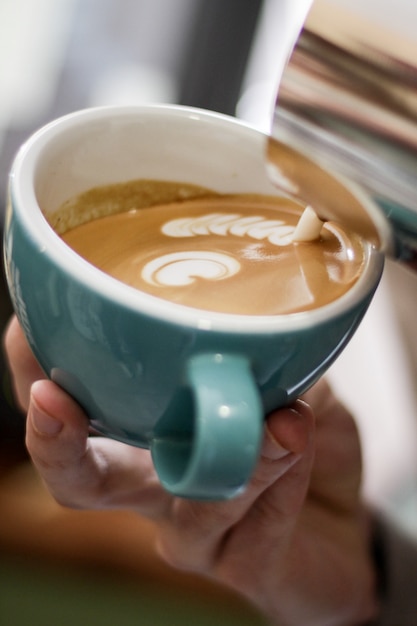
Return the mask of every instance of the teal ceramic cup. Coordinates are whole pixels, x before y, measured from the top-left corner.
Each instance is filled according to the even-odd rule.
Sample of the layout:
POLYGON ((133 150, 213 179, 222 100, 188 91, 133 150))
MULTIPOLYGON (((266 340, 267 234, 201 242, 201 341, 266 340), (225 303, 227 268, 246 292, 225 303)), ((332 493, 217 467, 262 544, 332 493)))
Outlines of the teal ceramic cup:
MULTIPOLYGON (((232 497, 247 485, 258 459, 266 413, 291 403, 324 373, 353 335, 370 302, 383 270, 383 256, 372 243, 367 246, 366 266, 356 285, 341 298, 313 311, 280 316, 256 316, 213 313, 168 302, 140 292, 97 270, 67 246, 44 219, 66 200, 91 187, 142 178, 181 181, 201 185, 220 192, 277 193, 268 178, 265 165, 265 136, 233 118, 179 106, 145 106, 91 109, 71 114, 47 125, 28 140, 18 153, 11 174, 4 246, 6 273, 13 304, 30 346, 46 374, 68 392, 83 406, 94 428, 105 435, 138 447, 150 448, 160 483, 173 494, 194 499, 222 499, 232 497)), ((345 195, 372 212, 374 207, 344 187, 345 195)))

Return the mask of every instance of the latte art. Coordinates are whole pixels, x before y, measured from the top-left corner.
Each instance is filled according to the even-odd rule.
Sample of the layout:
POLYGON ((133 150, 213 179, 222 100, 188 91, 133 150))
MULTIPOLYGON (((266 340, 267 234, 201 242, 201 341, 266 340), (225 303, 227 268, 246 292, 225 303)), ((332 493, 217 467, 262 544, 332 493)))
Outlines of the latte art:
MULTIPOLYGON (((289 245, 295 230, 294 226, 286 225, 283 220, 268 220, 261 216, 243 216, 239 214, 232 214, 212 213, 194 218, 187 217, 171 220, 161 226, 161 232, 168 237, 179 238, 205 236, 209 235, 247 237, 257 240, 267 239, 271 244, 279 246, 289 245)), ((153 260, 145 265, 142 271, 142 277, 148 284, 164 286, 182 286, 191 284, 198 278, 215 281, 226 279, 238 273, 241 269, 241 263, 235 258, 227 254, 210 251, 191 251, 168 254, 153 260)))
POLYGON ((295 230, 295 226, 289 225, 282 220, 268 220, 261 216, 244 216, 237 214, 229 214, 215 213, 195 218, 178 218, 167 223, 162 226, 161 231, 166 235, 172 237, 192 237, 204 235, 215 235, 224 236, 229 235, 241 237, 246 236, 258 240, 266 239, 274 245, 281 246, 290 244, 295 230))
MULTIPOLYGON (((87 221, 81 196, 71 203, 72 215, 81 215, 80 225, 63 234, 63 239, 78 253, 98 268, 130 286, 157 298, 208 311, 247 315, 280 315, 313 309, 333 301, 345 293, 357 280, 365 263, 365 255, 360 237, 333 224, 318 225, 317 236, 311 241, 311 232, 302 233, 302 242, 294 241, 294 234, 304 208, 289 199, 252 195, 238 195, 222 196, 214 194, 156 205, 151 202, 147 208, 136 209, 127 202, 129 183, 116 185, 110 202, 117 207, 117 196, 123 198, 123 211, 87 221)), ((106 188, 106 195, 112 192, 111 186, 106 188)))
POLYGON ((191 251, 168 254, 155 259, 147 263, 142 270, 142 277, 149 285, 164 286, 183 286, 191 284, 198 278, 215 281, 226 279, 238 273, 241 268, 240 263, 234 258, 228 255, 209 251, 191 251))

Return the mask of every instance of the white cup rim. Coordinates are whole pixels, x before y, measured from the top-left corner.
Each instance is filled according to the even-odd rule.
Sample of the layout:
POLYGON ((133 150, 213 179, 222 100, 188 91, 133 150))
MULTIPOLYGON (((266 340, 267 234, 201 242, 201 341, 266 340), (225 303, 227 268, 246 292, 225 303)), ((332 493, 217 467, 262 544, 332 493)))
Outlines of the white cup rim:
MULTIPOLYGON (((94 267, 65 244, 48 223, 38 204, 34 188, 35 169, 41 152, 53 138, 74 125, 88 123, 92 120, 102 120, 127 115, 155 116, 160 115, 200 120, 223 126, 227 129, 235 128, 246 137, 262 136, 261 132, 246 123, 222 114, 180 105, 151 104, 151 105, 97 107, 74 112, 51 122, 32 135, 18 152, 11 171, 9 188, 13 208, 39 252, 50 258, 51 262, 74 279, 87 286, 102 297, 119 302, 124 307, 170 323, 202 330, 213 330, 230 334, 242 333, 261 334, 288 332, 310 328, 342 315, 362 301, 377 286, 383 267, 383 254, 366 243, 366 267, 356 283, 343 295, 335 301, 310 311, 280 315, 250 315, 211 312, 174 303, 146 294, 115 279, 94 267)), ((360 196, 360 202, 373 204, 368 198, 350 186, 350 191, 360 196)))

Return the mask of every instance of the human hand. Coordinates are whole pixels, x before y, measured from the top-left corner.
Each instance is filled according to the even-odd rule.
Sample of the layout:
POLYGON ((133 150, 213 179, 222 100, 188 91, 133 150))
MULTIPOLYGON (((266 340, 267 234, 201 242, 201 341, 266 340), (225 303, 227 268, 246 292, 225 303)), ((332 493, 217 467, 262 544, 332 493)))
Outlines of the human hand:
POLYGON ((29 348, 14 317, 5 334, 5 347, 14 381, 17 399, 27 414, 27 446, 34 463, 54 497, 63 505, 89 509, 128 508, 153 519, 158 531, 158 549, 163 558, 176 567, 200 572, 237 590, 255 603, 276 625, 329 626, 362 624, 377 612, 373 566, 369 554, 367 520, 360 501, 361 458, 358 435, 352 418, 333 396, 327 384, 323 380, 291 407, 274 412, 268 416, 260 459, 253 477, 244 493, 227 502, 200 502, 175 498, 161 488, 153 468, 149 452, 102 437, 90 437, 88 421, 80 406, 54 383, 45 379, 29 348))

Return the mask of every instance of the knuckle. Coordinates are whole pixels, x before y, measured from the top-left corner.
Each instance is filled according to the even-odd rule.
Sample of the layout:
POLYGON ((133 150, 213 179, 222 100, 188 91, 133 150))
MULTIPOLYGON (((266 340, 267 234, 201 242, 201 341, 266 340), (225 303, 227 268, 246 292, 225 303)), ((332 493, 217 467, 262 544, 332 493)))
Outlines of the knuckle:
POLYGON ((39 447, 28 432, 26 435, 26 447, 33 462, 41 474, 47 472, 51 472, 56 470, 61 471, 65 469, 65 465, 62 459, 58 458, 58 459, 47 457, 41 452, 39 451, 39 447))
POLYGON ((297 461, 298 455, 289 453, 284 457, 274 460, 262 456, 259 464, 248 485, 248 489, 256 493, 261 493, 286 474, 294 465, 297 461))

